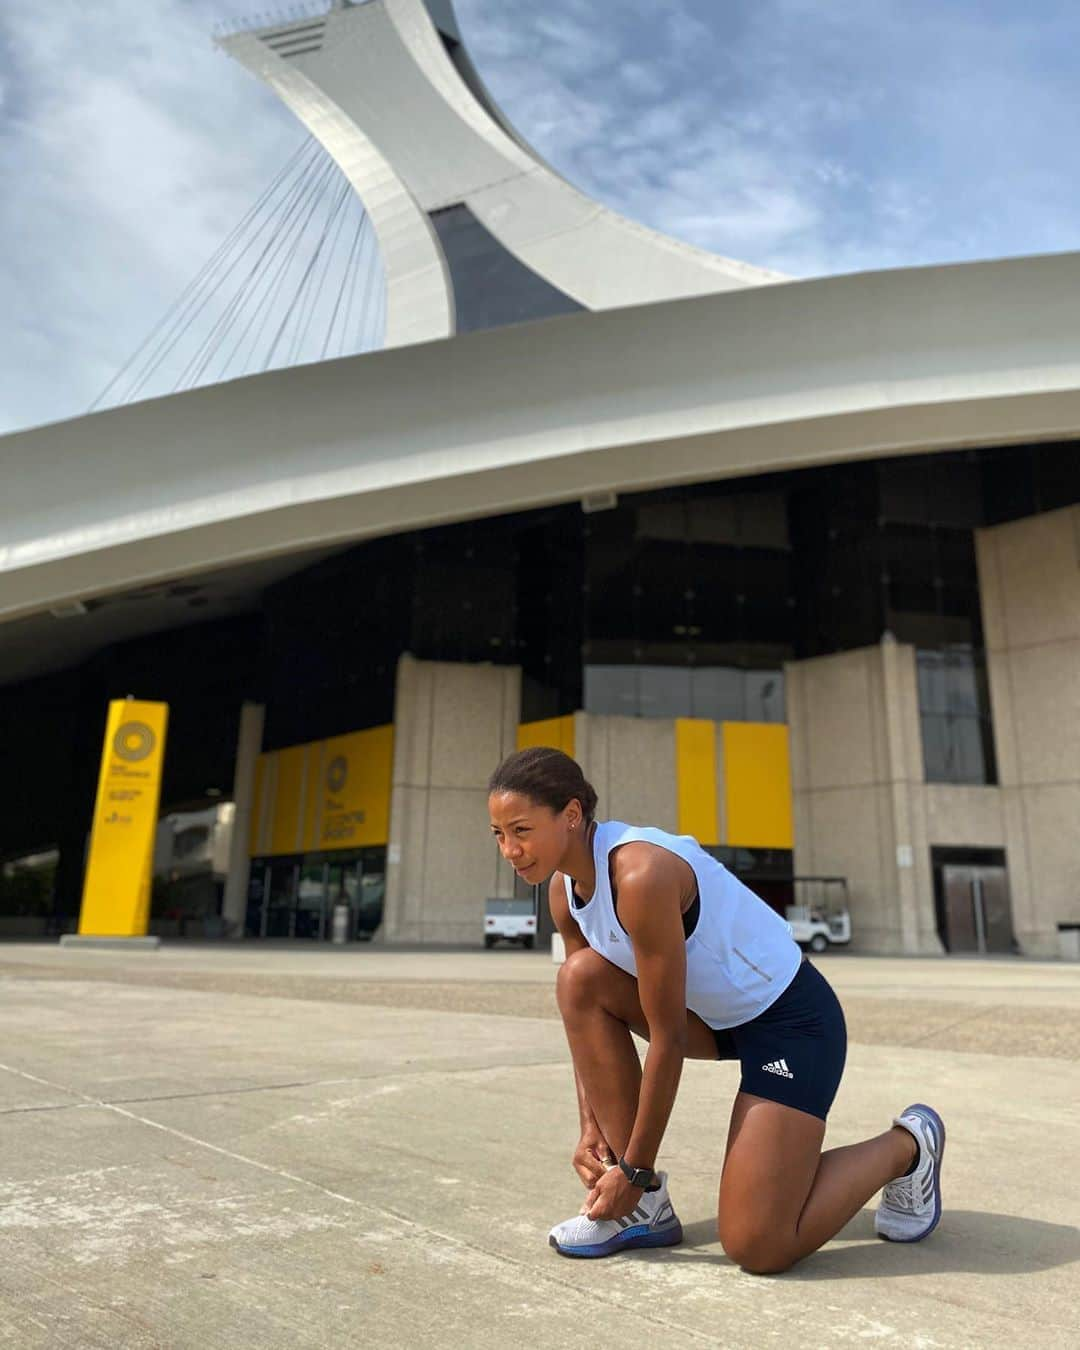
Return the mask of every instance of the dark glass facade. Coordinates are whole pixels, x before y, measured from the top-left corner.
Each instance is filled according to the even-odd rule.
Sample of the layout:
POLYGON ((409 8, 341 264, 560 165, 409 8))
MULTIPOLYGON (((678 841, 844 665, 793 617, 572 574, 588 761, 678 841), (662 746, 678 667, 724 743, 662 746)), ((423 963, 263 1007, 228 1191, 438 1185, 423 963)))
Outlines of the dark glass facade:
POLYGON ((620 496, 614 508, 585 514, 576 503, 399 535, 358 545, 265 590, 256 612, 143 638, 104 650, 76 669, 0 690, 0 746, 21 769, 2 781, 0 860, 59 846, 58 909, 75 913, 107 699, 127 694, 169 700, 172 711, 162 811, 197 805, 210 787, 230 791, 240 702, 250 698, 266 704, 264 747, 270 750, 393 721, 395 673, 402 652, 420 659, 519 665, 523 671, 522 721, 575 712, 784 721, 783 662, 874 645, 887 633, 916 648, 926 777, 931 781, 987 783, 997 779, 974 549, 974 530, 1080 501, 1080 452, 1072 443, 982 450, 865 462, 620 496))
POLYGON ((988 683, 984 653, 969 646, 951 646, 936 650, 918 649, 917 656, 919 702, 925 773, 928 782, 993 783, 997 780, 988 683))
POLYGON ((612 509, 586 514, 575 504, 434 529, 362 546, 267 595, 275 689, 268 718, 271 745, 282 745, 391 717, 393 670, 401 650, 423 659, 518 664, 523 668, 523 721, 571 712, 767 721, 785 721, 783 662, 877 644, 886 633, 916 647, 926 775, 930 781, 993 783, 996 775, 974 546, 976 528, 1080 500, 1080 454, 1069 444, 972 451, 859 463, 622 496, 612 509), (294 693, 300 679, 320 694, 303 710, 294 693))
POLYGON ((267 709, 263 745, 270 750, 393 721, 395 667, 402 651, 409 650, 414 584, 412 550, 395 538, 373 542, 326 561, 268 589, 264 594, 258 658, 259 686, 267 709))
POLYGON ((996 775, 974 546, 976 528, 1080 500, 1080 456, 1072 444, 972 451, 858 463, 621 496, 614 508, 586 514, 575 504, 422 531, 360 546, 271 590, 266 597, 269 749, 392 719, 394 669, 402 650, 421 659, 518 664, 523 668, 523 721, 572 712, 766 721, 785 721, 783 662, 874 645, 887 633, 916 648, 926 776, 930 781, 993 783, 996 775))
POLYGON ((785 493, 761 482, 737 492, 717 487, 682 488, 624 498, 615 509, 587 517, 584 522, 584 707, 589 712, 650 716, 684 716, 781 721, 784 715, 782 662, 793 655, 791 550, 785 493))
POLYGON ((82 665, 66 671, 0 689, 0 758, 14 769, 0 776, 0 860, 46 849, 59 849, 53 908, 58 916, 77 914, 80 901, 86 843, 93 810, 108 701, 129 695, 166 701, 171 707, 161 793, 161 812, 204 806, 232 792, 241 702, 246 698, 261 698, 265 687, 265 622, 259 614, 247 614, 146 636, 101 650, 82 665))

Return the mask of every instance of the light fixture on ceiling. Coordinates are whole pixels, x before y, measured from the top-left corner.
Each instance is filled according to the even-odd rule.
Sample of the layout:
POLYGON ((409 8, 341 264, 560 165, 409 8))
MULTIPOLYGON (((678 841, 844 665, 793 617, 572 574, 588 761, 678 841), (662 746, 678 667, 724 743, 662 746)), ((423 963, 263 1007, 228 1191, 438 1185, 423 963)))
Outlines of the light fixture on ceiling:
POLYGON ((603 490, 588 493, 581 498, 581 510, 587 514, 613 509, 617 506, 618 500, 617 493, 612 490, 603 490))

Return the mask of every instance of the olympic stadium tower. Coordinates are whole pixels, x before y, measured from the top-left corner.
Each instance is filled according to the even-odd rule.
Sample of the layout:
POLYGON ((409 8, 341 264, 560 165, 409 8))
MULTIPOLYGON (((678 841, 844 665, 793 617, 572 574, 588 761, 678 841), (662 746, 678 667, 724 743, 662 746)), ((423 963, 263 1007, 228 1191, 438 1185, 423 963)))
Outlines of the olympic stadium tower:
POLYGON ((386 315, 381 349, 226 381, 3 438, 7 489, 0 503, 0 752, 6 765, 0 839, 0 933, 63 932, 76 923, 107 701, 129 694, 170 705, 150 931, 168 935, 328 939, 333 906, 347 904, 352 940, 479 943, 487 898, 538 903, 499 860, 487 830, 485 783, 497 760, 519 745, 558 744, 576 756, 599 791, 603 815, 691 833, 784 913, 794 905, 864 952, 1080 954, 1080 341, 1072 298, 1080 285, 1078 253, 795 281, 667 239, 591 200, 547 165, 503 116, 472 65, 449 0, 368 0, 221 37, 222 48, 273 89, 332 158, 361 203, 382 260, 386 315))

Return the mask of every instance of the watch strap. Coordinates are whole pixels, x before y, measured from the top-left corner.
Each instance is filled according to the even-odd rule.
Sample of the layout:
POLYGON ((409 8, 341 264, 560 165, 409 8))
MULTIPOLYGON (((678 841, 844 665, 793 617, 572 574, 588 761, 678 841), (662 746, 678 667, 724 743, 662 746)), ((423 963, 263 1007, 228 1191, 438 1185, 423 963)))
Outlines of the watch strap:
POLYGON ((653 1188, 658 1182, 657 1173, 651 1168, 636 1168, 627 1162, 623 1156, 618 1159, 618 1166, 631 1185, 646 1190, 653 1188))

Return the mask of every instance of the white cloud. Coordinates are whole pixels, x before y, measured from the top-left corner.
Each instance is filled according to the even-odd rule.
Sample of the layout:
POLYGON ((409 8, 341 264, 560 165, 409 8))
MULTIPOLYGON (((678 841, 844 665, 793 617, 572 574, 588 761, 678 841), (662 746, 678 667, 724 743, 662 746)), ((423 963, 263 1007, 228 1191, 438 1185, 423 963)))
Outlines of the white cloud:
POLYGON ((0 135, 0 163, 5 181, 20 187, 0 197, 0 232, 6 261, 0 279, 4 367, 20 373, 0 394, 0 429, 81 413, 133 351, 299 142, 302 134, 284 109, 209 44, 214 9, 206 4, 141 4, 134 0, 111 0, 106 12, 81 4, 6 0, 0 19, 0 48, 14 64, 4 77, 14 108, 0 135))
MULTIPOLYGON (((1075 247, 1080 239, 1080 192, 1062 166, 1071 161, 1077 126, 1075 54, 1080 48, 1080 14, 1060 1, 1021 12, 1004 0, 970 0, 945 7, 921 0, 900 7, 888 0, 735 0, 720 7, 705 0, 672 0, 662 8, 636 4, 619 31, 628 49, 596 79, 583 82, 560 65, 560 47, 544 45, 524 0, 460 0, 468 37, 501 22, 513 27, 530 60, 505 81, 498 60, 484 66, 485 79, 549 160, 587 191, 638 218, 723 253, 763 265, 808 274, 1075 247), (532 123, 531 114, 553 92, 565 116, 532 123), (620 72, 647 52, 649 87, 620 72)), ((612 9, 593 7, 595 28, 610 30, 612 9)))

